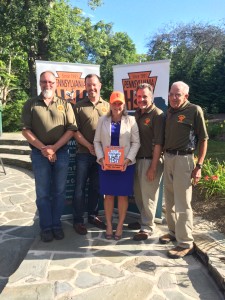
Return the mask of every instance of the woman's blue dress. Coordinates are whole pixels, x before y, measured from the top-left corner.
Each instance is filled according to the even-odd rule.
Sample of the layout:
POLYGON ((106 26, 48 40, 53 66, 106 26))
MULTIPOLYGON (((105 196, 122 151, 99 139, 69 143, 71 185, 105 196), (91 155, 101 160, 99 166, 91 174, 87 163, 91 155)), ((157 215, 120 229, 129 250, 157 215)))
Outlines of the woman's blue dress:
MULTIPOLYGON (((129 196, 133 195, 134 175, 135 167, 134 163, 133 165, 128 166, 125 172, 120 171, 116 170, 109 170, 103 171, 100 165, 99 170, 100 190, 100 194, 104 195, 125 196, 129 196)), ((119 146, 120 126, 120 122, 114 123, 116 122, 112 122, 111 125, 111 146, 119 146)))

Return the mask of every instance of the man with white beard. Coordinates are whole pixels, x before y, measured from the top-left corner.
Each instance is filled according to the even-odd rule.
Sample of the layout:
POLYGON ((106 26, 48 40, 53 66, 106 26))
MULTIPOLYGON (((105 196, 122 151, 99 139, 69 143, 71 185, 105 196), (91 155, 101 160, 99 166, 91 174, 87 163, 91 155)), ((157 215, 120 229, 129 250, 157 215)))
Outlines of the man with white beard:
POLYGON ((56 88, 56 76, 50 71, 46 71, 40 74, 40 80, 41 94, 27 101, 23 107, 22 118, 23 127, 22 133, 29 143, 32 150, 31 154, 32 166, 35 178, 36 194, 36 203, 39 214, 39 221, 41 232, 41 238, 43 242, 49 242, 54 239, 59 240, 64 238, 64 234, 60 220, 64 207, 66 183, 69 161, 69 151, 67 143, 69 139, 73 136, 75 130, 78 135, 74 113, 71 104, 62 99, 58 98, 55 94, 56 88))

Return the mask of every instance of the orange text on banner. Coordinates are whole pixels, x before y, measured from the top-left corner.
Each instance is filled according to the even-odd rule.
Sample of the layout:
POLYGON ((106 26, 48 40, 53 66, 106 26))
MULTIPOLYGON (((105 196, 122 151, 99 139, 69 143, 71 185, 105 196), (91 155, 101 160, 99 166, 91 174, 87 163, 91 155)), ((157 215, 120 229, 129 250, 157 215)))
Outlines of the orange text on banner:
POLYGON ((80 100, 84 98, 85 87, 85 83, 84 78, 81 78, 82 72, 74 72, 60 71, 55 72, 57 73, 58 77, 56 77, 57 87, 57 96, 58 96, 74 104, 80 100))
POLYGON ((123 89, 126 101, 127 108, 128 110, 132 110, 137 109, 135 92, 138 85, 143 83, 147 83, 153 86, 153 91, 154 91, 156 84, 157 80, 157 76, 150 77, 151 71, 138 71, 140 72, 136 72, 128 73, 129 78, 123 79, 122 80, 123 89))

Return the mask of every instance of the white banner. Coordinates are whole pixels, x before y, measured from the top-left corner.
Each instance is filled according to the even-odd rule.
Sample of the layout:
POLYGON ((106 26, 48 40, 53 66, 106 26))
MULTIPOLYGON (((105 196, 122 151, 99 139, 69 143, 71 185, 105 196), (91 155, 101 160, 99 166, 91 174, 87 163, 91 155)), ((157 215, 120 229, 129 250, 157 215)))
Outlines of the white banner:
POLYGON ((120 91, 125 94, 126 104, 128 110, 133 110, 137 108, 135 95, 135 91, 138 85, 142 83, 148 83, 152 85, 154 90, 154 102, 158 107, 164 111, 166 110, 168 102, 169 78, 169 72, 170 60, 160 60, 162 61, 157 61, 141 63, 123 65, 119 65, 113 66, 114 86, 114 91, 120 91))
POLYGON ((80 100, 84 98, 86 94, 85 88, 84 81, 85 76, 89 74, 95 74, 100 76, 100 66, 98 65, 71 63, 58 62, 42 61, 36 60, 36 67, 37 85, 38 95, 41 92, 39 83, 40 75, 43 72, 48 70, 54 73, 56 77, 57 87, 56 95, 60 97, 67 100, 73 104, 80 100))

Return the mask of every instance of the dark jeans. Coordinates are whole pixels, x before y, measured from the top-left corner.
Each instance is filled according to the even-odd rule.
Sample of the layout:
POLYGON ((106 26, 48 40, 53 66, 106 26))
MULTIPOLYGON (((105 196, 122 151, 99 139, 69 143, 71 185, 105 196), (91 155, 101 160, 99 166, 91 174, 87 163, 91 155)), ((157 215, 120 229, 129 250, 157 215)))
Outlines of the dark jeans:
POLYGON ((33 172, 34 172, 36 191, 36 203, 39 213, 39 218, 40 228, 43 230, 49 229, 53 229, 61 228, 61 223, 60 219, 63 211, 66 195, 66 182, 68 170, 69 160, 69 154, 68 147, 69 146, 65 145, 56 152, 57 160, 53 163, 49 162, 49 160, 42 155, 40 150, 33 148, 31 155, 33 172))
POLYGON ((85 200, 85 188, 88 180, 88 201, 87 206, 88 216, 97 216, 98 214, 99 192, 99 185, 98 164, 96 161, 96 157, 90 154, 82 153, 76 153, 76 171, 75 186, 75 190, 73 202, 73 211, 74 223, 84 223, 84 214, 86 209, 85 200))

